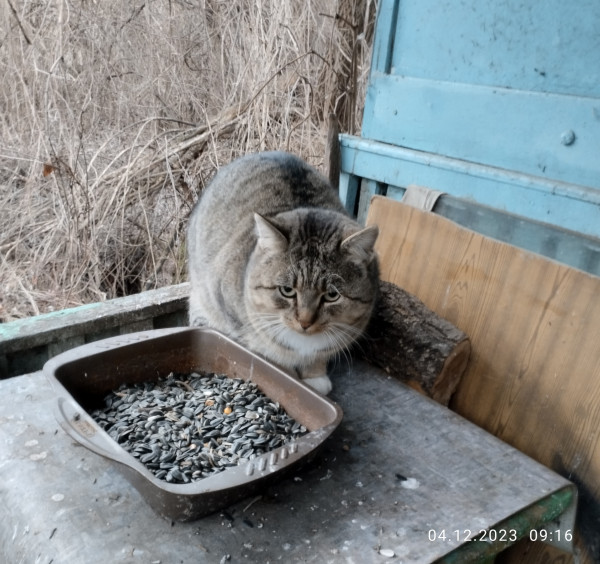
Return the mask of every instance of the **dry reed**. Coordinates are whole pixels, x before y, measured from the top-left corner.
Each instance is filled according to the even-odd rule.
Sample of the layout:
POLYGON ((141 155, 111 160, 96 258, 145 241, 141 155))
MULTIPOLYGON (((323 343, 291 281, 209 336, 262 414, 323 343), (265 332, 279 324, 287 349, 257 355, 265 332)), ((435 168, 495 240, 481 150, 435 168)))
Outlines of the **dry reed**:
POLYGON ((185 279, 185 226, 189 212, 202 189, 219 166, 244 153, 273 149, 291 150, 323 169, 328 114, 335 111, 345 132, 359 130, 376 0, 179 0, 159 1, 7 0, 0 6, 0 62, 4 79, 0 95, 0 322, 180 282, 185 279))

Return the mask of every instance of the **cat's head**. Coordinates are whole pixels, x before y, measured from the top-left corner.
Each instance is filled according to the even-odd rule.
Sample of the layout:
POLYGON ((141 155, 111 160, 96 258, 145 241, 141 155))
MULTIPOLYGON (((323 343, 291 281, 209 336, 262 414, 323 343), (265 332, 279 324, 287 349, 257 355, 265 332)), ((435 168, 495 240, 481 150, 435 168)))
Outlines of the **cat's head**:
POLYGON ((348 347, 361 334, 369 320, 376 298, 378 286, 378 262, 373 248, 378 234, 378 227, 363 228, 343 214, 333 211, 302 209, 280 214, 268 220, 255 213, 256 244, 246 275, 246 306, 253 328, 281 345, 309 358, 321 354, 333 354, 348 347))

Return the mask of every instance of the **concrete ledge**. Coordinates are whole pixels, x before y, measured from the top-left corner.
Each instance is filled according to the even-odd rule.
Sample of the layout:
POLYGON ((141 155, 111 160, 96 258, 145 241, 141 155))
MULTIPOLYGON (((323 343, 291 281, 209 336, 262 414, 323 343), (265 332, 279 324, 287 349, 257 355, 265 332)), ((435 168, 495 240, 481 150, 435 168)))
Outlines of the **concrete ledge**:
POLYGON ((6 378, 39 370, 48 359, 70 348, 104 338, 148 329, 187 325, 187 301, 189 293, 189 283, 183 283, 122 298, 99 302, 32 317, 0 325, 0 378, 6 378))
POLYGON ((60 428, 53 415, 57 400, 47 379, 40 373, 0 380, 0 506, 11 509, 0 525, 0 563, 109 564, 189 563, 340 562, 424 564, 430 562, 489 562, 514 541, 549 522, 552 532, 573 530, 575 488, 571 483, 438 404, 360 361, 334 370, 332 399, 344 410, 344 419, 315 460, 294 474, 266 488, 258 497, 245 499, 223 511, 189 523, 172 523, 155 514, 139 492, 129 484, 114 464, 74 443, 60 428), (483 542, 468 542, 468 538, 487 534, 483 542))

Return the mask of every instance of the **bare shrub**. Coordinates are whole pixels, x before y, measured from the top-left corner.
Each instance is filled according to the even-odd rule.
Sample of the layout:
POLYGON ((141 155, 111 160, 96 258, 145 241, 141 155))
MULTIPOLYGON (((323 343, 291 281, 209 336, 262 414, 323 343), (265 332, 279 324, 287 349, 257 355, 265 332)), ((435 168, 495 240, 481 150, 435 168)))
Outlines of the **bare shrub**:
POLYGON ((203 187, 219 166, 244 153, 273 149, 291 150, 321 168, 324 164, 327 115, 335 110, 345 131, 359 130, 375 9, 374 0, 180 0, 160 1, 7 0, 0 9, 0 62, 4 79, 0 93, 0 322, 132 293, 185 280, 185 226, 189 212, 203 187))

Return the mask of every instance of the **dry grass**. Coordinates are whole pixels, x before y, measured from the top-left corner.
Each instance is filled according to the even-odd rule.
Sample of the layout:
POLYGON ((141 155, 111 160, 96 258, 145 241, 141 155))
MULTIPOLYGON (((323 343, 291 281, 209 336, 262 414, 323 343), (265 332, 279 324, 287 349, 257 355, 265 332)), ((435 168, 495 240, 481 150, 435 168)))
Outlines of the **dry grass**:
POLYGON ((287 149, 323 169, 328 114, 335 110, 345 131, 359 128, 361 109, 355 100, 363 100, 376 0, 176 0, 162 1, 6 0, 0 7, 0 63, 4 79, 0 91, 0 322, 176 283, 185 279, 184 232, 188 213, 203 187, 219 166, 244 153, 270 149, 287 149))

